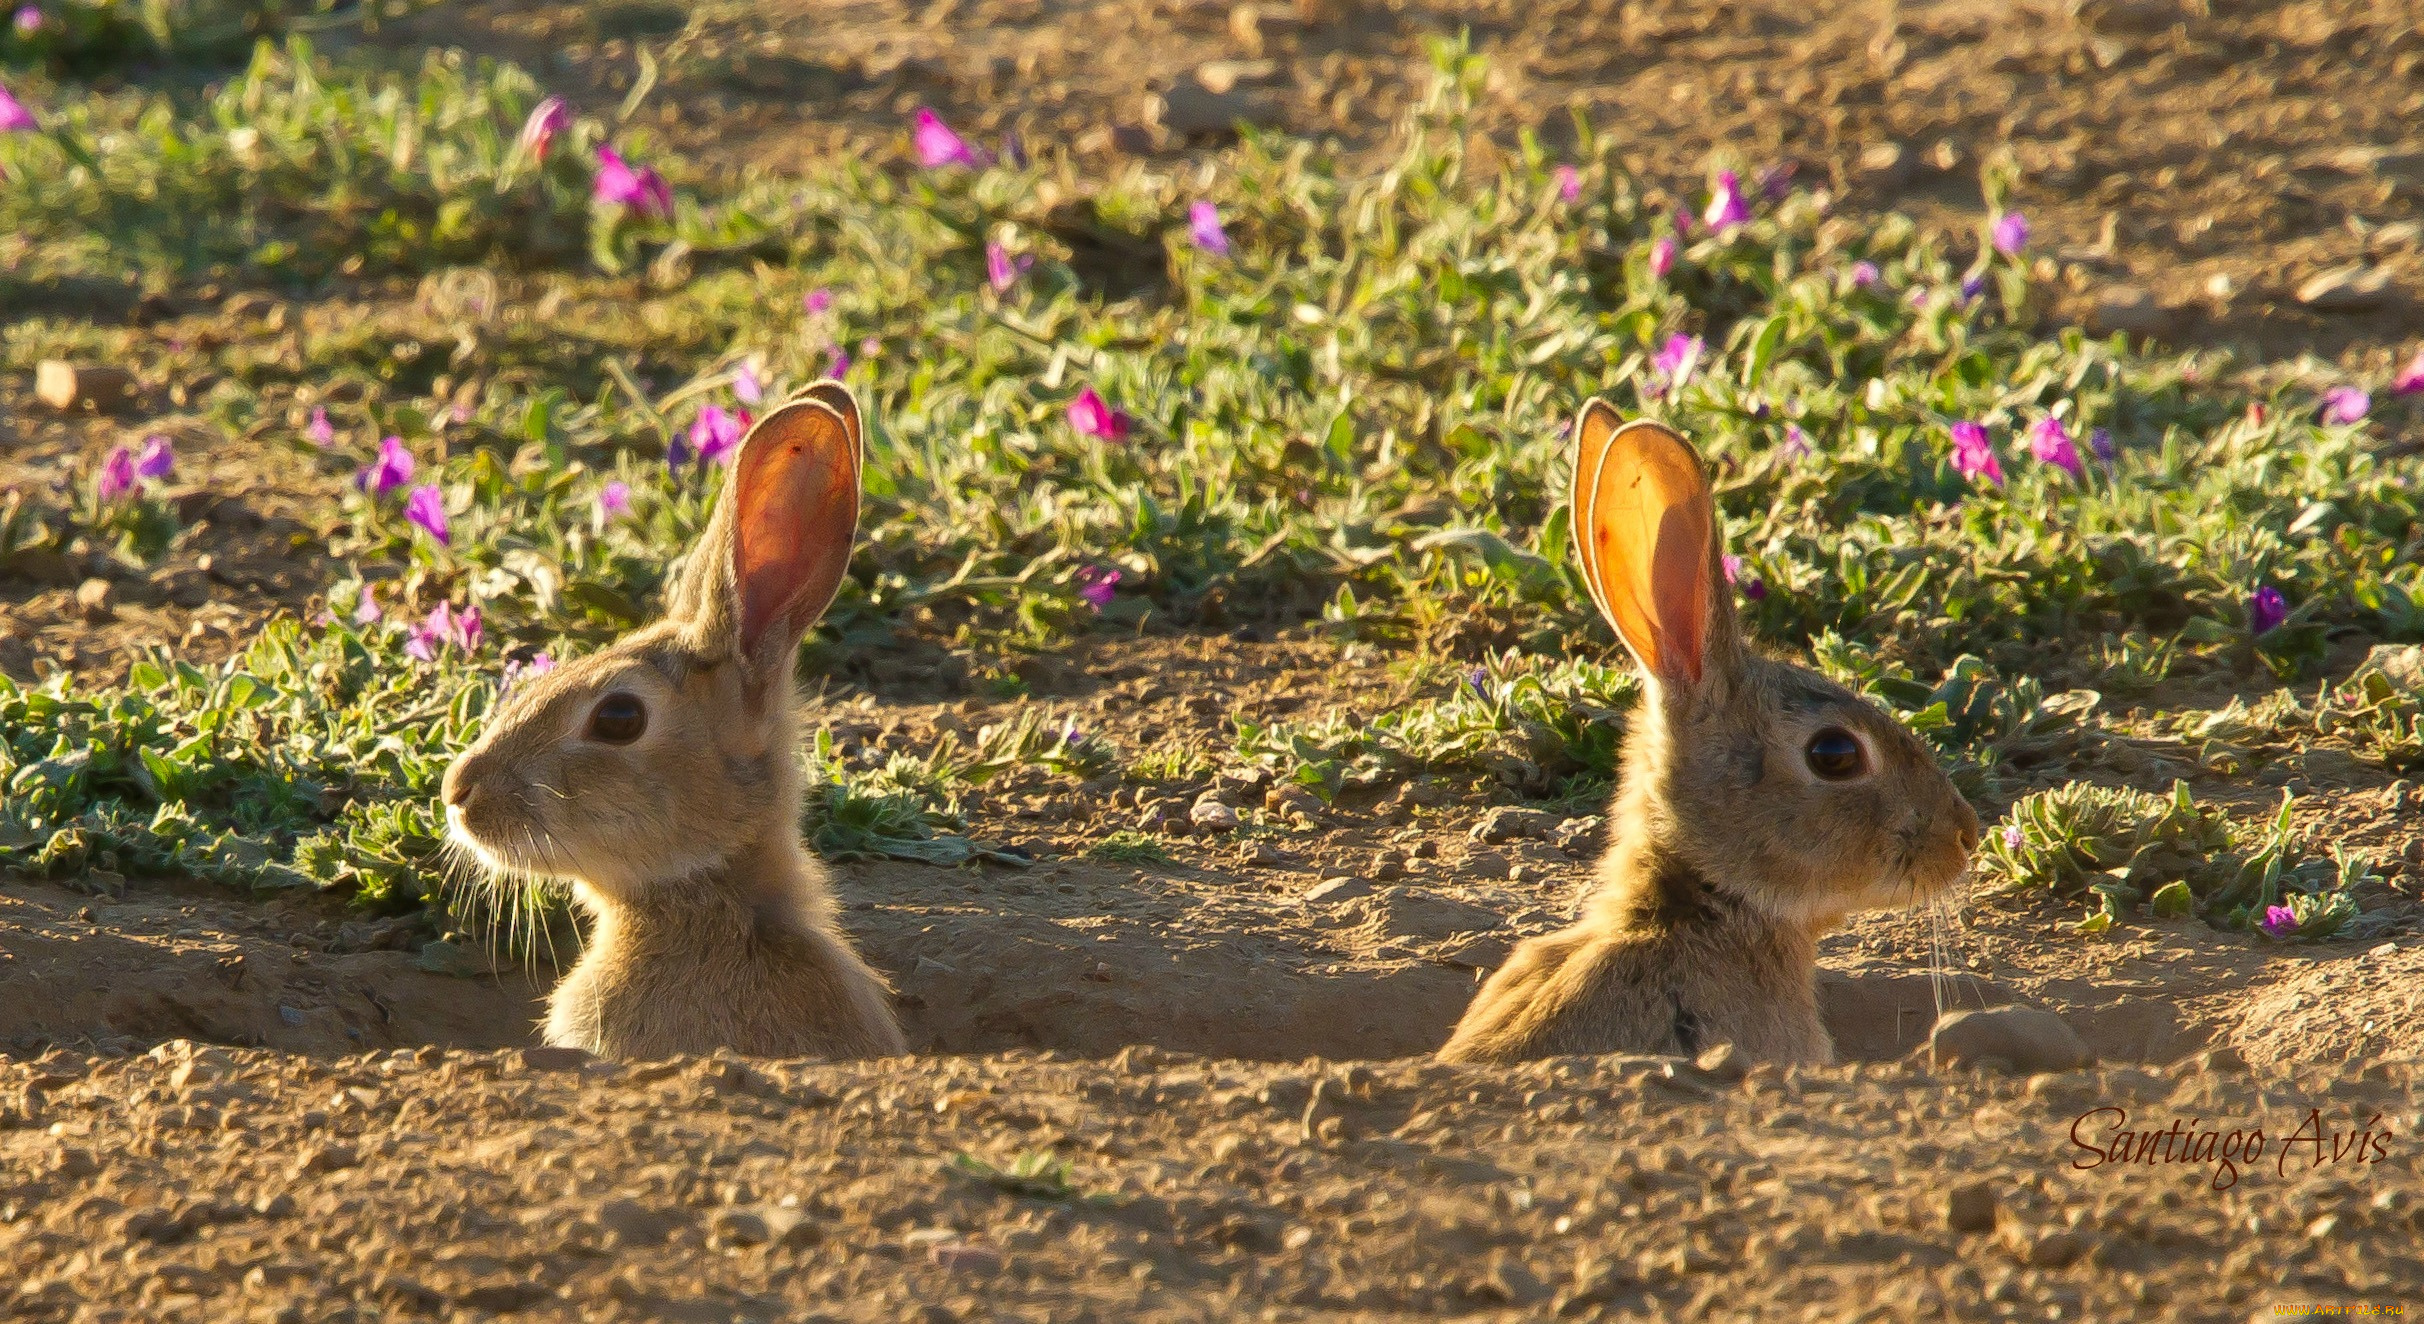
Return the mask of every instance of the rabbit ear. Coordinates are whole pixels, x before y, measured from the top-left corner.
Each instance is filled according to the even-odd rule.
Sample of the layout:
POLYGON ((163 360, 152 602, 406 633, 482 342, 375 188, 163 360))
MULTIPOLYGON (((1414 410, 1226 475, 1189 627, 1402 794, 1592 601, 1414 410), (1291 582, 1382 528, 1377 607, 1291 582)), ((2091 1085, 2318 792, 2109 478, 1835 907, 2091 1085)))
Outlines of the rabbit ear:
POLYGON ((838 592, 855 538, 862 473, 853 428, 842 413, 819 399, 795 398, 761 419, 744 438, 706 531, 671 591, 669 611, 698 650, 709 655, 737 655, 766 677, 786 680, 797 644, 838 592))
POLYGON ((826 377, 794 393, 791 400, 812 400, 832 408, 843 419, 862 472, 865 464, 865 448, 862 423, 858 406, 850 390, 839 380, 826 377))
POLYGON ((1584 571, 1600 610, 1625 641, 1645 671, 1663 679, 1699 684, 1714 640, 1722 659, 1732 644, 1731 620, 1718 588, 1720 575, 1712 494, 1696 455, 1683 438, 1663 425, 1645 420, 1619 425, 1613 408, 1593 399, 1578 419, 1573 521, 1584 571))

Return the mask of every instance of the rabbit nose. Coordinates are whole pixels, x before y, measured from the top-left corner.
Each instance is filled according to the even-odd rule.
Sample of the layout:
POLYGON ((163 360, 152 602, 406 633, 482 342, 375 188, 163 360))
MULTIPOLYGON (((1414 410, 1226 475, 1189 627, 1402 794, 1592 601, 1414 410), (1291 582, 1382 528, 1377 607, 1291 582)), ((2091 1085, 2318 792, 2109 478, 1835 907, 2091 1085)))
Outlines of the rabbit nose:
POLYGON ((466 770, 471 760, 467 757, 460 757, 448 766, 442 780, 442 798, 446 805, 459 808, 464 806, 470 797, 473 780, 466 770))
POLYGON ((1955 801, 1958 808, 1958 819, 1956 825, 1956 837, 1964 854, 1974 853, 1981 841, 1981 828, 1975 812, 1964 800, 1957 797, 1955 801))

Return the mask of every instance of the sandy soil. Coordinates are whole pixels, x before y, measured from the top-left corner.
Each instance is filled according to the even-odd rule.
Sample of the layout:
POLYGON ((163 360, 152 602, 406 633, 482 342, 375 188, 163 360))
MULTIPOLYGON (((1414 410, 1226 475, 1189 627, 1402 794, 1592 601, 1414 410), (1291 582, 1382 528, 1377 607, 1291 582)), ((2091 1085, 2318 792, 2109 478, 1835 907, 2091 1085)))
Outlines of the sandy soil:
MULTIPOLYGON (((2181 923, 2082 941, 2070 907, 2019 899, 1963 907, 1942 950, 1929 916, 1867 916, 1825 945, 1822 1000, 1847 1066, 1788 1074, 1626 1058, 1471 1072, 1421 1062, 1513 940, 1561 923, 1588 859, 1539 839, 1475 842, 1486 800, 1457 793, 1409 814, 1354 801, 1258 841, 1166 835, 1168 862, 1117 865, 1086 850, 1208 785, 1011 780, 971 807, 973 834, 1035 851, 1033 869, 844 865, 845 922, 894 986, 919 1059, 849 1066, 715 1061, 618 1067, 523 1052, 552 968, 497 959, 417 918, 375 920, 312 896, 259 899, 153 881, 0 886, 0 1313, 43 1319, 483 1317, 704 1319, 1955 1318, 2276 1318, 2275 1307, 2424 1302, 2417 1059, 2424 1056, 2424 794, 2365 772, 2297 783, 2310 824, 2391 862, 2367 940, 2290 950, 2181 923), (2061 1013, 2106 1065, 2050 1078, 1938 1075, 1911 1060, 1942 998, 1957 1006, 2023 1000, 2061 1013), (2226 1190, 2209 1164, 2081 1167, 2072 1119, 2100 1107, 2265 1133, 2272 1149, 2226 1190), (1020 1195, 946 1164, 1049 1150, 1070 1162, 1072 1190, 1020 1195), (2310 1114, 2344 1144, 2339 1159, 2278 1158, 2310 1114)), ((1260 119, 1374 152, 1423 79, 1418 38, 1457 17, 1499 61, 1488 125, 1568 142, 1575 103, 1680 195, 1716 147, 1755 163, 1794 157, 1856 212, 1892 205, 1948 227, 1977 223, 1977 162, 2008 146, 2069 316, 2374 371, 2414 352, 2424 35, 2396 2, 2119 2, 2003 20, 1991 3, 1306 5, 1153 4, 785 2, 705 8, 668 69, 666 134, 721 164, 784 167, 847 144, 897 151, 908 111, 935 103, 965 128, 1174 163, 1218 133, 1174 133, 1145 107, 1212 61, 1272 60, 1237 74, 1260 119), (2334 310, 2299 302, 2304 281, 2354 264, 2391 277, 2381 298, 2334 310)), ((195 533, 141 578, 75 558, 0 573, 0 670, 110 675, 145 641, 221 656, 271 612, 311 606, 314 484, 282 448, 250 442, 185 456, 195 533), (99 608, 74 593, 95 576, 113 584, 99 608)), ((1336 687, 1334 648, 1291 631, 1279 640, 1151 636, 1034 663, 1029 688, 1133 750, 1154 739, 1220 752, 1229 721, 1379 703, 1336 687)), ((678 6, 473 4, 443 7, 379 38, 460 40, 557 69, 577 94, 610 105, 639 38, 660 49, 688 21, 678 6)), ((976 729, 1002 708, 932 671, 861 661, 839 675, 827 721, 878 742, 976 729)), ((0 482, 46 484, 123 428, 35 416, 24 381, 0 381, 0 482)), ((283 332, 197 307, 164 326, 272 341, 283 332)), ((2276 789, 2217 783, 2198 792, 2255 803, 2276 789)), ((2385 436, 2415 422, 2385 400, 2385 436)))

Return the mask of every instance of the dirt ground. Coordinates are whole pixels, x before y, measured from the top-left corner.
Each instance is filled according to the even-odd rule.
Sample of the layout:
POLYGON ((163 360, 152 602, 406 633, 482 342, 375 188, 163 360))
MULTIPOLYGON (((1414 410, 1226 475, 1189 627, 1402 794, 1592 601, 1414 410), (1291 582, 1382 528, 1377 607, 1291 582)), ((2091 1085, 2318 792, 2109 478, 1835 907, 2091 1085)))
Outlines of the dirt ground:
MULTIPOLYGON (((1651 1059, 1565 1060, 1490 1072, 1422 1062, 1513 941, 1562 922, 1592 846, 1472 839, 1489 806, 1469 795, 1406 811, 1351 803, 1270 840, 1170 837, 1168 862, 1117 864, 1085 852, 1199 788, 1049 780, 987 787, 970 832, 1035 851, 1032 869, 842 865, 846 924, 894 986, 918 1059, 848 1066, 722 1061, 617 1066, 525 1053, 551 968, 503 962, 423 919, 373 920, 312 896, 262 901, 193 886, 0 885, 0 1316, 54 1319, 494 1317, 680 1319, 2277 1318, 2277 1308, 2423 1303, 2424 911, 2415 901, 2424 795, 2382 776, 2298 784, 2310 823, 2389 862, 2367 940, 2290 949, 2181 922, 2081 940, 2074 906, 1980 899, 1951 916, 1868 915, 1823 947, 1822 1004, 1846 1065, 1784 1074, 1651 1059), (1932 1071, 1911 1059, 1940 1003, 2030 1002, 2061 1013, 2105 1065, 2035 1080, 1932 1071), (2073 1120, 2106 1106, 2144 1125, 2264 1130, 2270 1149, 2224 1190, 2212 1164, 2082 1166, 2073 1120), (1070 1189, 948 1167, 1048 1150, 1071 1162, 1070 1189), (2313 1115, 2322 1146, 2282 1149, 2313 1115)), ((2311 352, 2375 374, 2413 354, 2424 268, 2424 29, 2404 4, 2115 1, 2014 14, 1993 3, 1280 5, 787 2, 699 8, 683 57, 667 56, 665 135, 723 165, 783 168, 846 145, 897 153, 908 111, 929 103, 990 143, 1004 130, 1173 165, 1217 133, 1174 131, 1169 93, 1222 60, 1259 120, 1373 152, 1423 82, 1420 36, 1463 23, 1498 61, 1488 128, 1571 142, 1570 104, 1680 193, 1717 148, 1755 164, 1793 158, 1855 213, 1898 207, 1944 227, 1978 222, 1977 162, 2008 146, 2068 317, 2279 358, 2311 352), (2300 301, 2313 277, 2358 266, 2383 288, 2300 301)), ((314 606, 313 504, 329 485, 271 442, 182 452, 185 542, 141 576, 82 554, 0 573, 0 670, 110 676, 146 641, 223 656, 271 613, 314 606)), ((1380 703, 1336 684, 1336 646, 1293 631, 1254 640, 1148 634, 1035 664, 1031 690, 1131 749, 1162 739, 1217 753, 1230 721, 1380 703)), ((388 28, 380 41, 458 41, 558 70, 592 106, 611 106, 641 38, 658 50, 691 20, 672 5, 467 3, 388 28)), ((830 692, 850 739, 910 741, 982 725, 999 705, 931 678, 872 683, 866 672, 830 692)), ((39 418, 25 380, 0 380, 0 482, 53 484, 123 427, 39 418)), ((282 335, 200 309, 157 332, 282 335)))

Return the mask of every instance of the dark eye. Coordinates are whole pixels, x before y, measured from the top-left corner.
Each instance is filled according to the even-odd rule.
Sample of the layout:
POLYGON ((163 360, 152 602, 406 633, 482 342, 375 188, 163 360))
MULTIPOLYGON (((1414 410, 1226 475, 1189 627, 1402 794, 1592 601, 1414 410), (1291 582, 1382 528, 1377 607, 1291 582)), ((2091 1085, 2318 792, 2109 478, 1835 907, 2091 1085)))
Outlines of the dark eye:
POLYGON ((647 714, 644 705, 637 697, 620 692, 607 695, 594 707, 589 726, 591 738, 610 744, 627 744, 638 739, 646 730, 647 714))
POLYGON ((1828 728, 1813 735, 1805 751, 1805 760, 1811 771, 1823 780, 1842 781, 1860 776, 1865 770, 1865 757, 1863 747, 1857 739, 1841 729, 1828 728))

